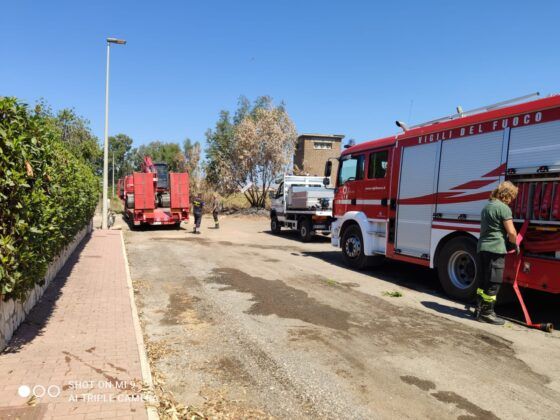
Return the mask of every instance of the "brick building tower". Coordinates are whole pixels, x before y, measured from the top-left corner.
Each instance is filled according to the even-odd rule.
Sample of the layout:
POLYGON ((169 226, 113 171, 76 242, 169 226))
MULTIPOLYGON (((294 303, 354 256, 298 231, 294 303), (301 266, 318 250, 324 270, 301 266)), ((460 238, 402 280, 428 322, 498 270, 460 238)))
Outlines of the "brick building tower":
MULTIPOLYGON (((325 134, 301 134, 297 139, 296 148, 294 156, 294 173, 306 174, 314 176, 323 176, 325 163, 329 158, 336 158, 340 156, 341 150, 341 143, 344 135, 335 134, 331 135, 325 134)), ((338 161, 333 160, 333 170, 331 178, 331 184, 335 184, 332 181, 336 175, 338 161)))

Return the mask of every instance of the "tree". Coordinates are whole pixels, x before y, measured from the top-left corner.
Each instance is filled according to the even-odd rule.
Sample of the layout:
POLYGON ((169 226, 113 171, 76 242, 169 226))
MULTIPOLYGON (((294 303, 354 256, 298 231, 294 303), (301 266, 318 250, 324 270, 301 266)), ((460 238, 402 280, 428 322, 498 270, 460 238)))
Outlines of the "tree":
POLYGON ((114 157, 115 171, 115 180, 122 177, 132 171, 132 166, 129 162, 133 141, 130 137, 125 134, 118 134, 115 136, 109 136, 109 154, 110 166, 112 165, 114 157))
POLYGON ((283 104, 275 107, 271 97, 258 97, 251 108, 244 97, 240 98, 238 109, 232 122, 227 111, 222 111, 215 130, 207 132, 208 147, 207 152, 208 163, 206 168, 207 178, 220 192, 227 193, 242 189, 252 207, 264 207, 267 193, 275 178, 286 170, 293 154, 297 135, 295 127, 287 113, 283 104))
POLYGON ((68 108, 62 109, 55 115, 48 103, 44 100, 39 100, 36 107, 37 114, 46 119, 49 125, 73 155, 82 160, 87 164, 98 174, 102 172, 102 149, 99 140, 91 131, 88 120, 78 115, 74 109, 68 108))
POLYGON ((193 143, 189 138, 186 138, 183 144, 183 148, 185 160, 185 167, 189 174, 191 183, 191 189, 194 191, 198 191, 200 182, 200 170, 201 148, 201 144, 197 141, 193 143))
POLYGON ((209 129, 206 133, 207 143, 206 155, 207 159, 205 166, 206 178, 210 184, 216 188, 220 193, 228 195, 236 191, 238 186, 234 176, 229 175, 235 169, 232 164, 230 157, 235 153, 234 136, 234 125, 231 120, 230 115, 228 111, 222 110, 214 130, 209 129))
POLYGON ((185 164, 185 158, 178 143, 169 142, 153 141, 146 145, 142 145, 131 152, 131 161, 135 168, 139 168, 145 156, 150 156, 154 163, 162 162, 169 164, 169 170, 178 172, 184 170, 185 164))
POLYGON ((186 138, 183 144, 183 148, 184 154, 186 161, 186 168, 191 175, 191 176, 195 176, 199 175, 200 164, 201 152, 201 144, 197 141, 193 143, 189 138, 186 138))

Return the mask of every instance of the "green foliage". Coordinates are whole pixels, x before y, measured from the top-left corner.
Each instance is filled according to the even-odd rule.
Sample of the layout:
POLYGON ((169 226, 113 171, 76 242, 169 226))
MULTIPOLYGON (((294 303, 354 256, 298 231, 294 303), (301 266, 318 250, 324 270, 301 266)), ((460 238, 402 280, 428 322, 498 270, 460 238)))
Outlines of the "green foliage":
POLYGON ((206 133, 207 143, 207 147, 206 151, 207 161, 205 169, 206 173, 206 178, 209 183, 218 189, 221 193, 229 195, 235 191, 237 187, 235 184, 231 185, 224 184, 221 173, 221 163, 234 153, 235 148, 234 131, 235 126, 231 119, 228 111, 222 110, 214 130, 209 129, 206 133))
POLYGON ((169 142, 153 141, 146 145, 142 145, 131 152, 132 156, 133 165, 136 170, 139 168, 142 161, 145 156, 151 156, 153 163, 168 163, 170 171, 183 171, 185 168, 185 158, 181 150, 181 148, 178 143, 169 142))
POLYGON ((45 100, 40 100, 35 110, 36 114, 44 118, 45 121, 56 134, 59 139, 64 143, 66 149, 68 150, 78 158, 85 162, 98 174, 102 174, 102 149, 98 139, 91 131, 89 127, 89 121, 79 115, 72 109, 62 109, 55 115, 51 108, 45 100))
POLYGON ((133 171, 132 165, 130 163, 130 157, 133 141, 134 140, 125 134, 118 134, 115 136, 109 136, 109 170, 112 171, 113 159, 114 157, 115 171, 114 177, 115 181, 133 171))
POLYGON ((45 114, 38 106, 34 113, 14 98, 0 98, 0 295, 22 299, 28 290, 44 278, 48 265, 53 259, 91 219, 98 201, 99 183, 93 171, 89 157, 70 150, 68 140, 63 140, 61 131, 53 123, 52 118, 45 114))
POLYGON ((201 152, 201 144, 197 141, 193 143, 189 138, 186 138, 183 143, 183 149, 185 161, 185 168, 189 174, 190 184, 190 189, 193 194, 199 193, 201 185, 201 170, 200 166, 201 152))
POLYGON ((401 297, 404 295, 399 291, 384 291, 383 294, 383 296, 394 297, 401 297))
POLYGON ((207 182, 224 196, 242 190, 252 207, 265 207, 268 190, 276 177, 287 170, 294 149, 297 136, 295 126, 286 111, 284 104, 275 105, 272 98, 268 96, 258 97, 252 104, 246 97, 240 96, 235 114, 231 117, 229 111, 222 111, 214 129, 206 132, 207 143, 205 173, 207 182))

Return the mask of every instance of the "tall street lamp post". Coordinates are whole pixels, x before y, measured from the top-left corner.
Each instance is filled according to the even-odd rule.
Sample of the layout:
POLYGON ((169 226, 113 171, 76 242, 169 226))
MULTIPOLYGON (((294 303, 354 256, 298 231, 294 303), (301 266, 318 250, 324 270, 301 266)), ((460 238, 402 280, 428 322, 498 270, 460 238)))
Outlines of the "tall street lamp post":
POLYGON ((104 144, 104 153, 103 176, 103 196, 102 229, 107 229, 108 201, 108 127, 109 105, 109 79, 110 57, 110 44, 118 44, 122 45, 127 44, 125 40, 113 38, 107 38, 107 49, 106 72, 106 80, 105 121, 104 144))

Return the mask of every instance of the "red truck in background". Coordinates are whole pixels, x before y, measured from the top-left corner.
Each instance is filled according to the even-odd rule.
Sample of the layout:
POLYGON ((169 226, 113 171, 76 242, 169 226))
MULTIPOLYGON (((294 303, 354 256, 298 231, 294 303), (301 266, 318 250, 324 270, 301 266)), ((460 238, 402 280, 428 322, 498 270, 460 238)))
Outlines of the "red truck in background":
MULTIPOLYGON (((396 135, 355 145, 344 150, 341 155, 333 204, 332 244, 342 250, 344 261, 357 270, 386 257, 437 269, 442 286, 448 295, 461 299, 471 299, 475 294, 480 278, 480 271, 476 255, 477 240, 480 233, 480 214, 492 191, 501 181, 508 180, 519 186, 519 195, 512 208, 517 230, 527 220, 528 226, 521 256, 508 255, 504 280, 523 287, 560 294, 560 96, 556 95, 519 103, 520 98, 467 112, 462 112, 409 128, 401 122, 396 123, 404 131, 396 135)), ((324 175, 330 176, 332 162, 328 161, 324 175)))
POLYGON ((123 202, 125 216, 132 226, 151 225, 175 225, 178 229, 182 221, 189 219, 189 178, 188 173, 184 172, 179 173, 169 172, 167 163, 153 163, 151 158, 146 155, 141 165, 141 170, 118 180, 117 189, 117 195, 123 202))

